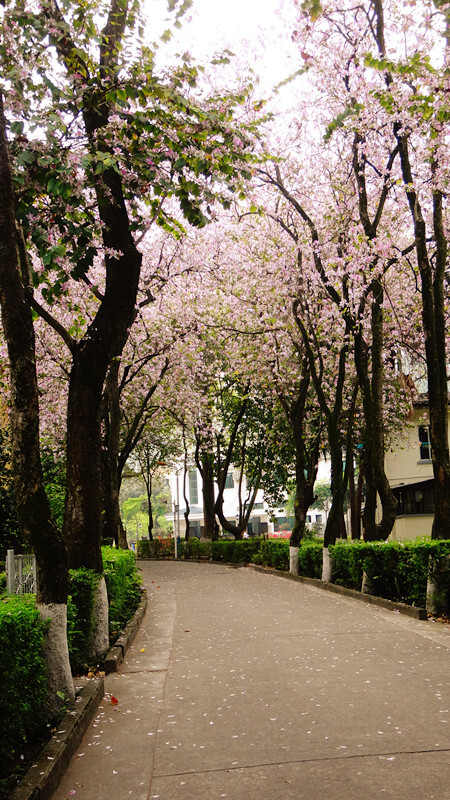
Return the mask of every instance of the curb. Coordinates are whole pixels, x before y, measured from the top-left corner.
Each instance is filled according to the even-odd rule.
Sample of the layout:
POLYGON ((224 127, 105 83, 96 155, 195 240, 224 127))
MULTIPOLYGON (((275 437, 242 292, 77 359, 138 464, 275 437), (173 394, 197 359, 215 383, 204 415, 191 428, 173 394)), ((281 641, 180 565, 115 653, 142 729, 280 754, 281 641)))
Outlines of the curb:
POLYGON ((428 616, 426 609, 412 606, 399 602, 392 601, 373 595, 367 594, 331 583, 322 581, 318 579, 301 576, 296 576, 289 573, 270 569, 258 565, 248 564, 247 568, 266 574, 271 574, 283 578, 292 580, 310 585, 320 589, 338 594, 415 618, 419 620, 427 620, 428 616))
POLYGON ((103 678, 88 680, 84 685, 75 687, 77 695, 73 708, 67 711, 58 726, 58 730, 44 748, 32 766, 18 785, 9 796, 9 800, 50 800, 68 767, 71 758, 77 749, 95 714, 104 696, 104 683, 103 678))
POLYGON ((137 609, 133 616, 129 621, 112 647, 107 654, 104 661, 104 668, 106 675, 116 671, 123 661, 127 651, 132 643, 140 627, 147 608, 147 593, 143 592, 137 609))

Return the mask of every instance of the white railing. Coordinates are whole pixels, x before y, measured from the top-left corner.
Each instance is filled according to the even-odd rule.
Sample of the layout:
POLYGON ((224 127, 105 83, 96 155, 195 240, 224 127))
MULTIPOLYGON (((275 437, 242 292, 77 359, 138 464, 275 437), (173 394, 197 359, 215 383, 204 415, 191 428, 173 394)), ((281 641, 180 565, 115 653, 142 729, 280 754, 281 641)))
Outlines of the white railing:
POLYGON ((21 594, 36 593, 37 580, 36 577, 36 560, 35 555, 15 555, 13 550, 7 550, 6 564, 7 582, 7 590, 8 594, 21 594))

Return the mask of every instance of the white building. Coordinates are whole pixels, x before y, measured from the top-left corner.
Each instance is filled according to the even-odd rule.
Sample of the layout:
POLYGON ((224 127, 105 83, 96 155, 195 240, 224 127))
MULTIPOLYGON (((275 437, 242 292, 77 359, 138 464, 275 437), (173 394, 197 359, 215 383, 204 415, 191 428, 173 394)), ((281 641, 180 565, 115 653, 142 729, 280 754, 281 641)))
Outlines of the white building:
MULTIPOLYGON (((285 508, 270 509, 264 498, 263 490, 258 490, 247 528, 248 536, 267 534, 274 537, 289 537, 294 521, 293 516, 288 516, 285 508)), ((203 508, 202 479, 199 471, 195 466, 191 466, 186 477, 186 491, 189 507, 190 536, 201 538, 203 531, 203 508)), ((172 509, 171 513, 166 514, 166 518, 173 523, 175 529, 183 539, 185 527, 184 515, 186 507, 184 499, 183 482, 183 469, 177 473, 173 473, 168 477, 172 500, 172 509)), ((225 518, 234 524, 239 517, 238 472, 230 469, 226 479, 223 507, 225 518)), ((313 525, 317 524, 325 527, 328 511, 311 508, 307 516, 307 525, 313 525)), ((329 466, 326 461, 319 465, 319 480, 324 481, 329 480, 329 466)), ((245 496, 245 486, 242 492, 245 496)), ((216 495, 218 490, 216 484, 216 495)))
MULTIPOLYGON (((247 528, 247 536, 252 536, 264 534, 274 535, 291 531, 293 520, 287 518, 284 509, 276 509, 272 520, 270 509, 264 500, 263 491, 258 490, 247 528)), ((190 536, 201 537, 203 532, 203 507, 202 480, 199 470, 193 465, 188 471, 186 482, 186 493, 188 498, 189 510, 190 536)), ((179 533, 183 539, 185 529, 184 516, 186 508, 183 489, 183 474, 182 470, 177 473, 172 473, 169 477, 169 482, 172 499, 172 512, 166 515, 167 519, 173 522, 175 530, 178 525, 178 510, 179 512, 179 533)), ((239 514, 239 497, 238 474, 230 470, 226 478, 223 509, 226 519, 233 523, 237 521, 239 514)), ((245 496, 245 486, 242 492, 245 496)), ((216 495, 218 490, 216 484, 216 495)))

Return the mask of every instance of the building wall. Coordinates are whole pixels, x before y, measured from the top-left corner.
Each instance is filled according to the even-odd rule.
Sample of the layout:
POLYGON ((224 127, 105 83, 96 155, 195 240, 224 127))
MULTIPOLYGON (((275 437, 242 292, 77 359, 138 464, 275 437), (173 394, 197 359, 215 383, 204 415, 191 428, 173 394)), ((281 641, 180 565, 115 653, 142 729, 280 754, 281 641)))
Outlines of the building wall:
MULTIPOLYGON (((426 428, 428 424, 428 411, 426 407, 414 408, 410 421, 393 442, 390 450, 386 453, 385 464, 386 474, 392 488, 410 484, 419 483, 433 478, 433 471, 431 458, 422 458, 423 450, 427 448, 422 445, 422 456, 419 432, 419 427, 426 428)), ((405 514, 397 517, 389 540, 398 541, 413 540, 418 537, 431 535, 433 519, 433 514, 405 514)))
POLYGON ((422 459, 420 453, 419 426, 427 426, 426 409, 414 409, 412 419, 403 429, 393 442, 390 450, 386 453, 385 464, 385 470, 391 486, 396 486, 406 482, 411 483, 433 477, 432 464, 431 459, 422 459))
POLYGON ((430 536, 432 527, 433 516, 424 514, 422 515, 400 516, 396 519, 392 533, 389 537, 389 541, 402 541, 413 540, 422 536, 430 536))

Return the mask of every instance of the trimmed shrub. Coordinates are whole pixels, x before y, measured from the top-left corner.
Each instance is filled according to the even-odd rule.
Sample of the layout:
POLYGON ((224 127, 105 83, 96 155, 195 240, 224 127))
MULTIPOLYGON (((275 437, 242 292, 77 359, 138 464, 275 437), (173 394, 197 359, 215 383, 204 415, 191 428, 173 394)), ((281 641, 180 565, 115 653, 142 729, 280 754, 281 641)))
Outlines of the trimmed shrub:
POLYGON ((372 583, 374 593, 381 597, 425 608, 429 558, 431 554, 441 565, 440 582, 447 587, 447 595, 450 588, 450 567, 445 565, 445 557, 450 555, 450 540, 420 540, 413 542, 366 543, 364 557, 364 569, 367 573, 372 583))
POLYGON ((211 557, 211 542, 202 542, 196 537, 191 537, 187 542, 184 540, 179 543, 177 551, 180 558, 189 559, 196 559, 209 560, 211 557))
POLYGON ((109 607, 109 625, 110 641, 114 640, 135 612, 139 604, 141 595, 140 578, 137 571, 135 554, 131 551, 105 547, 102 550, 104 569, 104 573, 108 595, 109 607))
POLYGON ((289 571, 289 540, 285 539, 260 540, 260 545, 257 553, 252 556, 252 563, 265 565, 283 571, 289 571))
POLYGON ((43 639, 47 624, 42 621, 36 608, 34 595, 3 596, 0 601, 0 668, 1 680, 0 703, 0 794, 7 789, 7 781, 16 764, 19 760, 27 741, 41 737, 46 733, 48 720, 46 677, 46 668, 42 653, 43 639))
MULTIPOLYGON (((109 629, 110 641, 114 640, 136 610, 140 600, 140 582, 136 567, 136 560, 133 552, 103 546, 102 552, 109 607, 109 629)), ((68 607, 68 638, 70 661, 74 673, 84 671, 89 664, 86 648, 90 640, 93 627, 93 610, 95 593, 101 576, 90 570, 82 568, 70 571, 68 607)))
POLYGON ((0 572, 0 594, 4 593, 6 589, 7 581, 7 579, 6 572, 0 572))
POLYGON ((333 583, 342 586, 356 590, 361 590, 364 567, 364 562, 367 544, 361 541, 341 541, 330 547, 333 563, 333 583))
POLYGON ((173 538, 156 538, 152 540, 149 539, 139 540, 137 544, 137 553, 138 557, 143 559, 154 558, 158 559, 163 558, 174 558, 174 542, 173 538))
POLYGON ((95 593, 101 576, 90 569, 80 568, 69 572, 69 592, 67 608, 67 634, 71 667, 74 673, 84 671, 88 663, 86 648, 90 641, 93 628, 93 610, 95 593))
POLYGON ((299 549, 299 573, 301 576, 321 579, 322 572, 323 550, 323 545, 322 541, 305 540, 301 542, 301 545, 299 549))
POLYGON ((231 540, 219 540, 211 543, 211 556, 214 561, 222 561, 230 563, 251 563, 254 555, 259 552, 261 541, 260 537, 253 539, 231 540))

